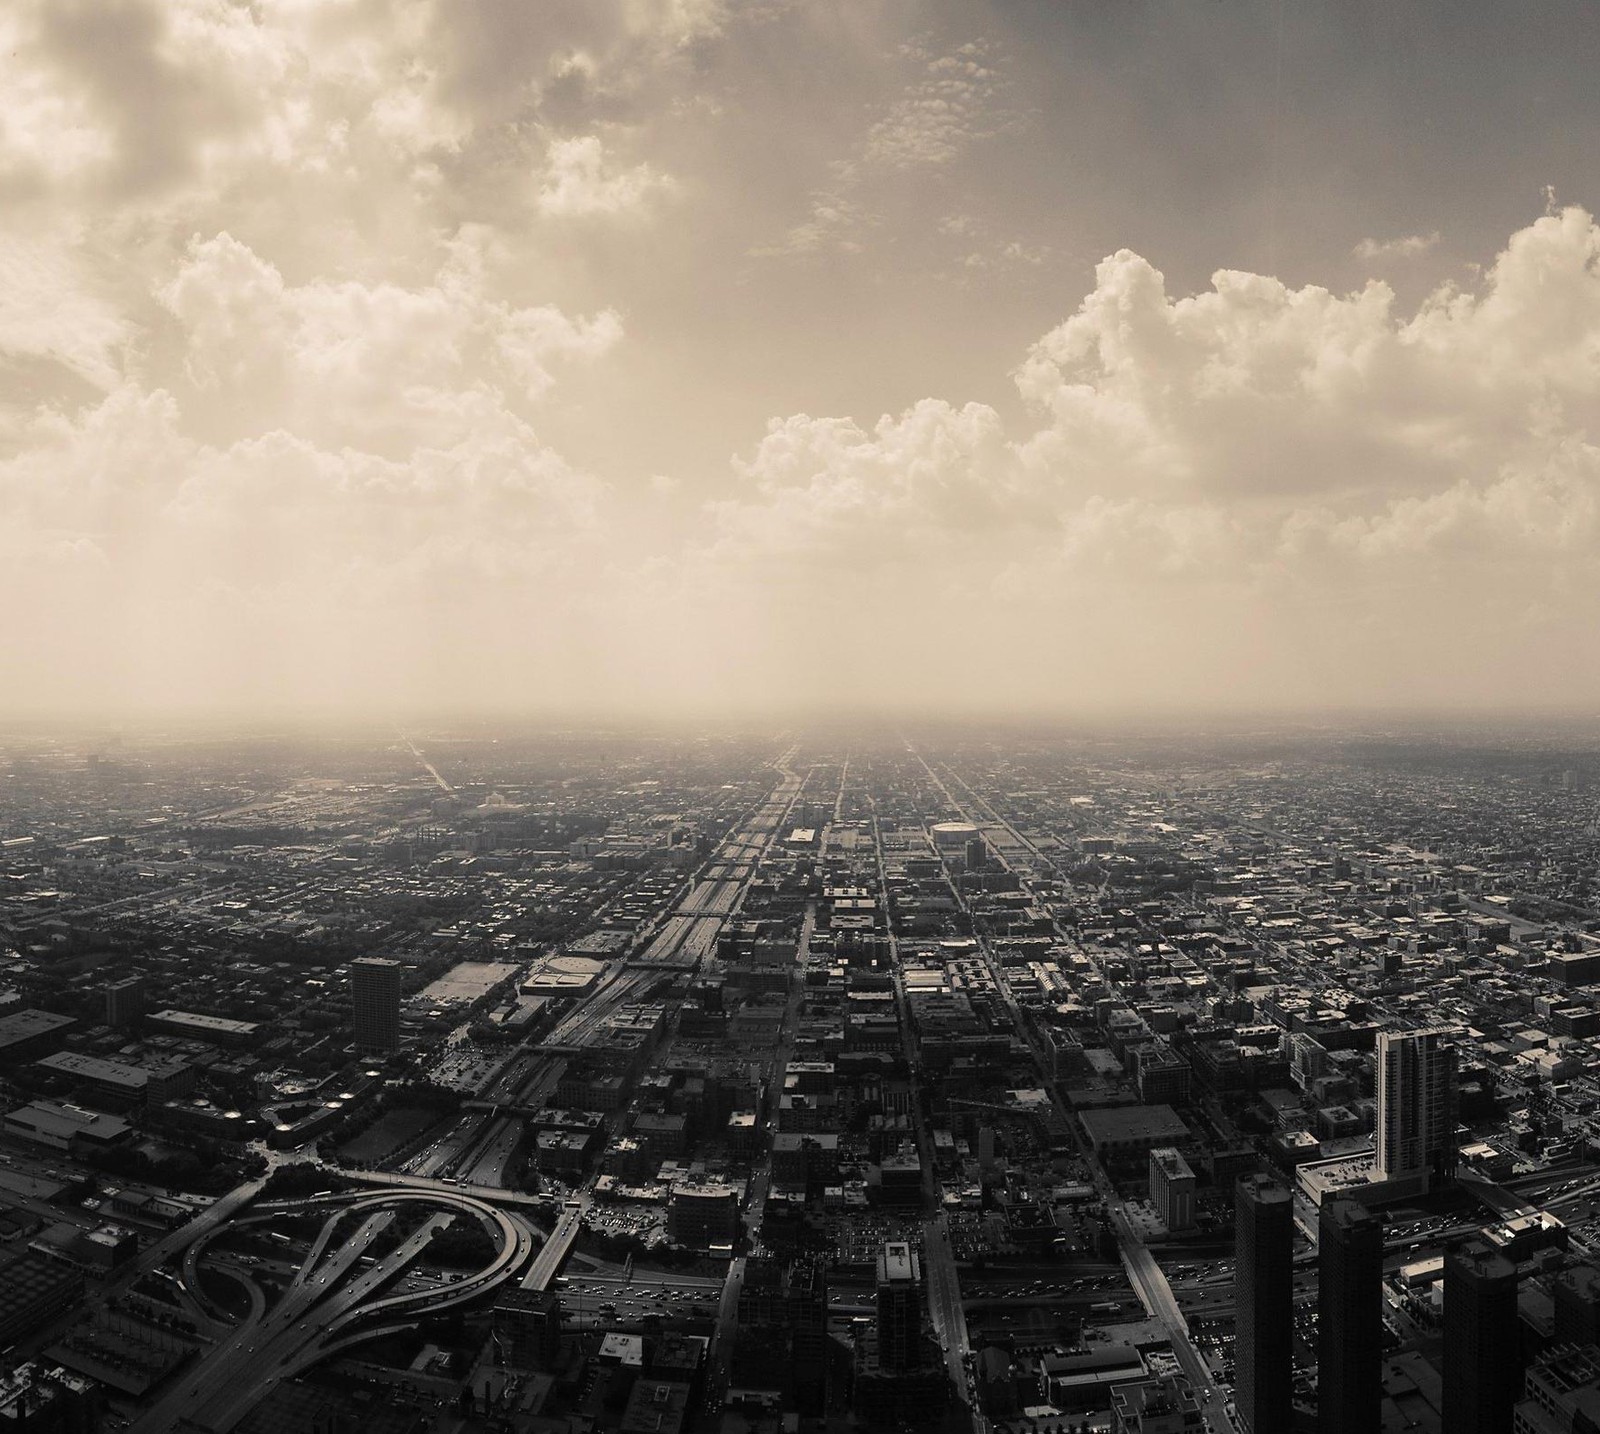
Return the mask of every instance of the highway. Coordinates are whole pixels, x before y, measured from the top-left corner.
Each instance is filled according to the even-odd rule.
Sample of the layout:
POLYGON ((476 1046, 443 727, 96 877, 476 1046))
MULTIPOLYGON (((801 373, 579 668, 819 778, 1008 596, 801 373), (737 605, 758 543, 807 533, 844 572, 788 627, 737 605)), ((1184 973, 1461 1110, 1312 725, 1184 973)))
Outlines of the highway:
MULTIPOLYGON (((514 1276, 533 1253, 536 1235, 516 1216, 456 1191, 440 1192, 401 1189, 381 1192, 353 1191, 267 1205, 240 1218, 239 1225, 270 1224, 287 1212, 327 1211, 327 1217, 280 1299, 269 1309, 253 1300, 251 1313, 133 1425, 136 1434, 153 1434, 185 1424, 225 1434, 277 1383, 325 1359, 330 1352, 372 1336, 378 1330, 475 1299, 514 1276), (424 1251, 436 1232, 462 1217, 477 1219, 496 1239, 497 1254, 484 1269, 448 1283, 394 1295, 382 1294, 424 1251), (368 1251, 404 1208, 421 1205, 427 1216, 394 1250, 375 1258, 368 1251)), ((205 1246, 221 1231, 203 1231, 184 1260, 185 1284, 195 1282, 205 1246)))
MULTIPOLYGON (((682 948, 689 948, 697 961, 711 954, 717 935, 757 867, 749 862, 743 864, 744 877, 734 886, 720 873, 697 882, 682 905, 699 912, 714 908, 726 914, 711 916, 670 916, 662 932, 675 931, 673 956, 682 948)), ((724 841, 706 865, 706 871, 725 868, 754 845, 763 853, 776 837, 804 786, 805 778, 787 766, 798 749, 792 748, 775 764, 782 780, 752 816, 724 841)), ((522 1282, 523 1289, 543 1290, 551 1287, 581 1230, 584 1216, 592 1202, 592 1179, 568 1204, 522 1282)), ((551 1035, 550 1044, 575 1040, 595 1028, 655 974, 646 969, 626 968, 551 1035)), ((647 960, 663 938, 659 935, 646 952, 647 960)))
POLYGON ((423 755, 414 742, 409 738, 403 738, 412 754, 430 775, 434 781, 446 794, 454 796, 456 791, 451 784, 447 782, 433 765, 423 755))
POLYGON ((554 1227, 521 1283, 522 1289, 541 1291, 550 1288, 581 1230, 584 1216, 592 1203, 592 1191, 586 1188, 567 1203, 554 1227))
MULTIPOLYGON (((182 1293, 207 1319, 218 1340, 133 1426, 137 1434, 154 1434, 181 1426, 227 1434, 271 1388, 336 1352, 432 1313, 482 1297, 502 1282, 516 1279, 527 1290, 551 1287, 579 1232, 592 1196, 587 1188, 570 1200, 540 1249, 537 1233, 514 1212, 519 1207, 544 1207, 545 1198, 497 1188, 522 1131, 519 1119, 494 1114, 492 1109, 471 1114, 417 1163, 425 1170, 460 1169, 463 1180, 376 1171, 344 1172, 362 1188, 266 1205, 242 1214, 264 1182, 245 1184, 145 1253, 128 1275, 129 1280, 180 1255, 182 1293), (320 1209, 327 1217, 280 1299, 269 1308, 257 1285, 240 1272, 253 1291, 250 1311, 235 1328, 223 1330, 201 1290, 200 1273, 214 1239, 230 1223, 246 1227, 320 1209), (446 1283, 384 1294, 422 1254, 437 1231, 459 1218, 475 1218, 494 1234, 497 1254, 485 1269, 446 1283), (425 1218, 391 1252, 378 1256, 368 1253, 404 1210, 421 1205, 425 1218)), ((616 965, 609 981, 558 1027, 558 1033, 579 1041, 660 977, 647 963, 702 962, 714 953, 716 937, 739 903, 761 855, 777 838, 807 779, 788 765, 798 749, 792 747, 775 764, 779 781, 723 842, 643 947, 644 966, 616 965)), ((718 1284, 679 1282, 680 1295, 666 1296, 664 1282, 621 1283, 622 1296, 599 1303, 655 1308, 700 1297, 709 1308, 718 1284)), ((558 1053, 506 1066, 520 1093, 553 1084, 563 1066, 558 1053)), ((429 766, 441 788, 449 785, 429 766)))
MULTIPOLYGON (((729 1261, 716 1312, 709 1363, 707 1408, 715 1411, 726 1396, 730 1371, 730 1354, 748 1258, 742 1254, 729 1261)), ((791 1058, 800 1014, 804 1004, 804 988, 797 976, 792 974, 780 1036, 764 1073, 770 1090, 781 1091, 783 1074, 791 1058)), ((760 1235, 771 1176, 770 1147, 751 1174, 742 1214, 750 1252, 762 1253, 760 1235)), ((754 862, 747 866, 741 893, 759 868, 759 863, 778 836, 811 775, 809 770, 804 778, 797 778, 781 819, 773 823, 754 862)), ((802 969, 809 954, 816 923, 815 902, 808 903, 802 921, 796 951, 795 973, 802 969)), ((818 850, 825 853, 829 834, 824 828, 818 850)), ((835 808, 843 798, 843 771, 835 808)), ((794 755, 793 749, 782 761, 785 768, 794 755)))
POLYGON ((609 1018, 638 997, 659 977, 653 967, 697 966, 713 954, 719 931, 735 910, 754 867, 745 854, 764 851, 780 831, 806 780, 787 765, 799 750, 793 746, 774 764, 781 780, 753 813, 725 838, 704 865, 687 895, 667 914, 659 928, 648 934, 642 954, 613 971, 603 986, 561 1020, 541 1045, 545 1051, 565 1056, 580 1051, 609 1018), (725 873, 736 864, 746 873, 739 879, 731 881, 725 873))
POLYGON ((922 1259, 929 1315, 940 1340, 949 1377, 958 1396, 970 1406, 975 1434, 985 1434, 988 1424, 980 1408, 974 1373, 969 1331, 960 1292, 960 1282, 936 1173, 937 1167, 932 1138, 925 1113, 927 1106, 921 1095, 921 1066, 916 1054, 916 1035, 904 988, 899 940, 891 909, 881 830, 874 822, 874 856, 880 898, 884 905, 899 1026, 911 1060, 912 1109, 922 1173, 924 1204, 936 1213, 925 1220, 922 1259))
POLYGON ((655 1271, 635 1273, 632 1277, 589 1275, 557 1279, 564 1314, 568 1319, 626 1327, 637 1326, 650 1314, 709 1319, 714 1314, 725 1283, 712 1277, 655 1271))
MULTIPOLYGON (((1226 1411, 1227 1398, 1191 1339, 1189 1329, 1160 1265, 1134 1231, 1126 1205, 1091 1150, 1081 1140, 1076 1122, 1061 1112, 1111 1216, 1128 1276, 1150 1317, 1160 1323, 1203 1409, 1209 1429, 1228 1431, 1234 1427, 1226 1411)), ((1018 850, 1031 858, 1029 868, 1053 870, 1052 862, 952 772, 949 779, 961 788, 966 800, 959 800, 939 773, 908 742, 908 747, 957 816, 986 830, 997 829, 1010 839, 1003 844, 990 840, 998 860, 1017 875, 1024 890, 1029 890, 1029 878, 1034 871, 1016 872, 1008 853, 1018 850)), ((1048 1062, 1022 1012, 1000 963, 994 960, 987 938, 979 935, 979 948, 1018 1033, 1033 1051, 1041 1072, 1049 1070, 1048 1062)), ((1052 1086, 1047 1087, 1052 1103, 1059 1108, 1059 1096, 1052 1086)), ((1069 934, 1056 927, 1059 938, 1070 942, 1069 934)), ((965 902, 956 891, 957 899, 965 910, 965 902)))

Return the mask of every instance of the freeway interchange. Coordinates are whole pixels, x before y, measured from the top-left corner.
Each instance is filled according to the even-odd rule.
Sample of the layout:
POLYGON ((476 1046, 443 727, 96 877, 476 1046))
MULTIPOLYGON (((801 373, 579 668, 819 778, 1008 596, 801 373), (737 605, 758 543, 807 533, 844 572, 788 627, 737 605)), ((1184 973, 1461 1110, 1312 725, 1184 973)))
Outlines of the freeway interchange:
MULTIPOLYGON (((403 1170, 350 1172, 359 1189, 251 1206, 254 1190, 237 1197, 226 1215, 197 1220, 188 1239, 165 1242, 165 1260, 181 1254, 181 1294, 214 1340, 209 1351, 179 1376, 134 1426, 141 1434, 176 1428, 227 1434, 277 1385, 358 1344, 472 1302, 486 1302, 501 1287, 534 1291, 556 1289, 596 1199, 594 1177, 582 1180, 565 1200, 548 1235, 532 1225, 530 1206, 547 1202, 496 1187, 514 1146, 497 1087, 481 1121, 441 1155, 438 1141, 403 1170), (215 1262, 225 1238, 288 1221, 317 1227, 303 1256, 271 1300, 257 1281, 258 1265, 215 1262), (494 1252, 479 1269, 442 1283, 415 1278, 434 1237, 463 1222, 476 1222, 494 1252), (246 1310, 226 1311, 204 1285, 208 1262, 249 1294, 246 1310), (448 1168, 463 1179, 429 1178, 448 1168)), ((563 1014, 543 1042, 520 1052, 502 1095, 511 1108, 543 1103, 566 1066, 609 1021, 674 973, 716 963, 717 937, 740 910, 767 855, 781 842, 801 798, 840 817, 850 765, 839 768, 838 791, 806 792, 814 768, 796 767, 793 748, 774 764, 777 780, 632 940, 632 955, 613 965, 600 985, 563 1014)), ((982 1431, 968 1304, 980 1315, 984 1303, 963 1290, 951 1219, 921 1081, 917 1022, 910 1017, 884 855, 886 825, 873 816, 839 824, 837 840, 853 877, 875 887, 889 949, 894 1001, 912 1084, 913 1130, 923 1177, 922 1209, 908 1226, 920 1240, 927 1309, 951 1385, 982 1431)), ((742 1256, 729 1261, 726 1280, 694 1284, 690 1292, 600 1273, 562 1288, 567 1315, 583 1326, 637 1322, 674 1300, 713 1329, 707 1405, 714 1412, 728 1386, 746 1264, 742 1256)), ((1082 1152, 1116 1224, 1131 1290, 1164 1330, 1217 1430, 1228 1429, 1221 1393, 1188 1336, 1185 1318, 1160 1268, 1126 1224, 1120 1202, 1093 1160, 1082 1152)), ((1027 842, 947 769, 938 769, 912 754, 948 807, 988 833, 1000 861, 1027 842)), ((807 987, 792 978, 775 1040, 752 1061, 768 1089, 780 1089, 801 1029, 807 987)), ((974 945, 999 997, 997 1016, 1045 1064, 1000 963, 981 933, 974 945)), ((750 1165, 744 1217, 752 1254, 764 1254, 762 1216, 773 1184, 770 1151, 750 1165)), ((808 965, 821 891, 808 898, 801 923, 796 965, 808 965)), ((814 839, 821 860, 835 848, 835 825, 824 818, 814 839)))
MULTIPOLYGON (((483 1297, 518 1274, 528 1263, 540 1236, 522 1217, 461 1192, 397 1189, 384 1191, 358 1190, 262 1205, 234 1220, 227 1230, 267 1229, 291 1216, 321 1216, 322 1226, 291 1279, 275 1301, 253 1300, 250 1312, 132 1426, 141 1434, 186 1427, 226 1434, 276 1384, 355 1344, 483 1297), (496 1246, 493 1258, 481 1269, 446 1284, 396 1293, 390 1289, 423 1254, 433 1237, 459 1219, 477 1220, 496 1246), (406 1212, 423 1218, 390 1249, 379 1240, 406 1212)), ((192 1300, 207 1304, 198 1274, 208 1248, 225 1233, 223 1226, 199 1230, 183 1254, 181 1281, 192 1300)))
MULTIPOLYGON (((131 1425, 136 1434, 182 1429, 222 1434, 234 1428, 273 1387, 366 1340, 411 1327, 424 1318, 491 1297, 502 1284, 540 1291, 551 1287, 569 1256, 593 1199, 587 1186, 566 1202, 548 1236, 531 1223, 532 1208, 546 1202, 513 1191, 408 1173, 363 1171, 356 1189, 253 1205, 263 1182, 250 1182, 150 1251, 138 1264, 142 1274, 177 1261, 180 1303, 214 1342, 131 1425), (257 1277, 265 1261, 217 1258, 224 1239, 257 1231, 271 1237, 285 1221, 320 1218, 317 1234, 275 1298, 269 1300, 257 1277), (422 1263, 432 1238, 458 1221, 476 1221, 490 1237, 495 1254, 481 1269, 437 1283, 412 1281, 413 1288, 395 1289, 422 1263), (230 1319, 204 1285, 207 1268, 245 1288, 249 1310, 230 1319)), ((665 969, 709 956, 723 922, 735 911, 759 857, 777 837, 806 779, 787 765, 791 752, 774 764, 779 778, 765 799, 731 832, 639 946, 640 954, 574 1010, 540 1052, 528 1086, 549 1087, 559 1073, 561 1043, 593 1030, 665 969)), ((494 1166, 500 1154, 493 1125, 469 1167, 494 1166)), ((681 1296, 715 1305, 723 1284, 697 1282, 681 1296)), ((669 1296, 664 1284, 653 1293, 620 1296, 630 1307, 660 1306, 669 1296)), ((607 1276, 590 1276, 601 1291, 607 1276)))

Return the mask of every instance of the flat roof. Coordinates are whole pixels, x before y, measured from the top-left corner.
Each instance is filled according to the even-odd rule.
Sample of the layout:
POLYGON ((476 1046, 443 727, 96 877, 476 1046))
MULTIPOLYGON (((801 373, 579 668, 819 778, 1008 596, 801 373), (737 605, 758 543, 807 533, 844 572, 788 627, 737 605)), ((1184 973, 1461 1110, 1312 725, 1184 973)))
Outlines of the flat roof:
POLYGON ((128 1123, 114 1116, 69 1105, 41 1101, 20 1107, 8 1113, 5 1118, 8 1123, 15 1123, 39 1133, 69 1139, 76 1135, 90 1135, 103 1139, 114 1139, 130 1129, 128 1123))
POLYGON ((624 1364, 643 1365, 643 1340, 641 1335, 612 1332, 605 1335, 600 1351, 600 1358, 605 1359, 612 1359, 624 1364))
POLYGON ((186 1064, 180 1061, 167 1064, 165 1069, 152 1069, 144 1066, 109 1060, 74 1051, 65 1051, 40 1059, 34 1065, 65 1074, 81 1076, 99 1083, 143 1091, 154 1076, 172 1073, 186 1064))
POLYGON ((1159 1147, 1151 1149, 1150 1156, 1152 1163, 1156 1164, 1169 1179, 1186 1178, 1194 1178, 1194 1172, 1179 1150, 1172 1147, 1159 1147))
POLYGON ((1100 1108, 1079 1112, 1079 1117, 1093 1144, 1120 1143, 1137 1140, 1148 1140, 1164 1145, 1189 1136, 1188 1127, 1168 1104, 1100 1108))
POLYGON ((0 1048, 77 1024, 72 1017, 30 1008, 0 1018, 0 1048))
POLYGON ((743 1186, 739 1183, 690 1177, 673 1184, 671 1192, 673 1196, 722 1200, 728 1199, 735 1200, 742 1198, 743 1186))
POLYGON ((887 1242, 882 1248, 878 1262, 880 1279, 892 1282, 915 1282, 918 1278, 918 1263, 909 1242, 887 1242))
POLYGON ((1309 1194, 1315 1195, 1319 1190, 1325 1195, 1335 1194, 1340 1191, 1381 1183, 1375 1164, 1375 1155, 1371 1150, 1356 1155, 1303 1163, 1296 1167, 1296 1177, 1309 1194))
POLYGON ((151 1019, 193 1027, 194 1029, 241 1035, 251 1035, 259 1029, 258 1023, 238 1021, 220 1017, 171 1009, 155 1012, 151 1019))

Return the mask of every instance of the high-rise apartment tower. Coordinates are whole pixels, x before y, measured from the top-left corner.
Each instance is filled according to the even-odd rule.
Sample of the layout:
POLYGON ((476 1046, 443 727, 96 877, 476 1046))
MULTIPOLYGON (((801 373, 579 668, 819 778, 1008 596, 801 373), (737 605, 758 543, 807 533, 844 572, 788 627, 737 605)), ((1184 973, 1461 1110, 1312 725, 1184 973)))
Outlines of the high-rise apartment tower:
POLYGON ((1451 1033, 1440 1028, 1405 1032, 1383 1032, 1378 1035, 1376 1051, 1377 1106, 1376 1172, 1384 1181, 1416 1181, 1425 1192, 1454 1174, 1456 1159, 1455 1135, 1457 1050, 1451 1033))
POLYGON ((383 958, 361 958, 351 962, 355 1045, 364 1051, 389 1052, 398 1049, 400 1038, 401 965, 383 958))

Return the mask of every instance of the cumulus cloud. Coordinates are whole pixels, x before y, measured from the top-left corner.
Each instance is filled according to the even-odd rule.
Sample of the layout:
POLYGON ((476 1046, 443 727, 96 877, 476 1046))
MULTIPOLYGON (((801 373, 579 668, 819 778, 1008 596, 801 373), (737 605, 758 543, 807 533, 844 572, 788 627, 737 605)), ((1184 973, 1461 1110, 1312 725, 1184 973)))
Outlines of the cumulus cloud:
POLYGON ((673 180, 644 163, 620 168, 609 165, 601 138, 589 135, 552 141, 543 178, 537 194, 537 207, 542 214, 563 217, 633 214, 639 212, 653 197, 673 189, 673 180))
POLYGON ((573 638, 586 629, 585 604, 569 601, 605 570, 606 551, 598 525, 605 492, 542 443, 526 423, 484 401, 455 438, 393 457, 352 448, 326 448, 281 428, 224 443, 196 440, 172 394, 124 388, 75 418, 42 414, 23 453, 0 464, 0 500, 7 558, 0 587, 11 610, 31 613, 0 637, 0 665, 16 698, 71 700, 75 681, 98 687, 102 701, 299 704, 423 696, 429 681, 495 679, 494 653, 509 653, 522 679, 549 650, 549 634, 529 624, 535 613, 573 638))
POLYGON ((715 41, 727 20, 723 4, 700 0, 658 5, 602 0, 543 5, 536 24, 518 7, 425 0, 241 6, 206 0, 21 0, 0 17, 0 75, 8 100, 0 137, 0 196, 86 212, 116 204, 129 227, 185 222, 195 230, 245 230, 252 241, 286 213, 317 214, 319 223, 298 228, 302 245, 348 255, 352 230, 381 222, 390 254, 401 255, 413 235, 426 244, 442 218, 459 223, 461 200, 476 195, 551 213, 622 213, 669 182, 648 164, 611 168, 595 136, 578 133, 599 117, 613 123, 660 106, 692 70, 698 49, 715 41), (549 125, 577 136, 546 146, 549 125))
POLYGON ((130 327, 115 305, 99 292, 92 276, 86 272, 77 246, 68 235, 0 233, 0 356, 37 358, 59 364, 88 383, 104 388, 116 382, 119 349, 130 337, 130 327))
MULTIPOLYGON (((1600 446, 1600 227, 1573 207, 1517 232, 1474 293, 1444 287, 1407 315, 1380 282, 1348 294, 1222 270, 1206 292, 1174 297, 1150 262, 1126 250, 1104 260, 1080 309, 1033 345, 1014 375, 1033 421, 1007 430, 993 409, 926 401, 865 431, 849 421, 796 417, 776 424, 739 467, 746 490, 718 512, 721 551, 765 572, 767 584, 812 583, 819 595, 804 611, 846 646, 868 612, 895 636, 877 650, 926 658, 948 637, 966 654, 979 642, 984 679, 1043 702, 1064 680, 1039 675, 1038 659, 1092 655, 1116 693, 1154 700, 1164 680, 1209 693, 1229 684, 1274 701, 1511 697, 1498 683, 1528 681, 1528 652, 1556 653, 1600 616, 1600 446), (930 609, 911 595, 918 574, 950 598, 930 609)), ((911 660, 886 682, 927 683, 911 660)))
POLYGON ((228 233, 192 241, 156 294, 164 314, 125 375, 104 364, 108 392, 76 409, 46 404, 16 418, 0 468, 0 603, 31 615, 0 638, 0 671, 8 690, 43 704, 88 701, 292 704, 397 695, 416 702, 438 682, 494 687, 513 668, 523 686, 540 663, 572 673, 570 646, 589 631, 594 605, 581 596, 609 567, 612 537, 627 526, 606 488, 542 440, 533 423, 564 371, 603 362, 623 335, 614 311, 575 317, 552 305, 514 305, 490 293, 481 236, 466 230, 443 247, 436 273, 415 285, 313 278, 293 283, 274 265, 228 233))
MULTIPOLYGON (((799 311, 814 290, 761 294, 722 335, 763 386, 708 398, 675 309, 723 301, 723 273, 619 293, 620 251, 681 266, 706 231, 637 222, 709 183, 691 144, 662 145, 646 120, 690 103, 698 68, 740 21, 714 1, 552 0, 533 26, 522 7, 411 0, 239 7, 202 0, 24 3, 0 16, 7 124, 0 136, 0 606, 27 619, 0 625, 0 687, 17 704, 90 710, 125 704, 707 706, 822 700, 904 707, 1130 701, 1474 700, 1600 696, 1586 663, 1600 602, 1600 229, 1582 209, 1552 211, 1517 232, 1474 280, 1405 305, 1378 280, 1348 292, 1225 268, 1201 286, 1170 284, 1150 254, 1110 253, 1083 293, 1058 297, 1014 354, 1011 399, 922 384, 809 390, 925 394, 884 416, 834 399, 768 402, 853 328, 795 337, 749 317, 799 311), (683 459, 682 428, 715 427, 732 471, 706 473, 683 459)), ((899 192, 926 196, 930 249, 973 276, 1033 269, 1045 255, 1020 222, 951 182, 988 138, 1014 122, 999 50, 927 46, 902 53, 892 86, 863 100, 845 157, 783 199, 764 253, 811 257, 862 250, 899 192)), ((1371 262, 1426 252, 1433 235, 1360 246, 1371 262)), ((702 265, 748 246, 750 230, 729 228, 702 265)), ((885 323, 862 283, 863 325, 885 323)))

